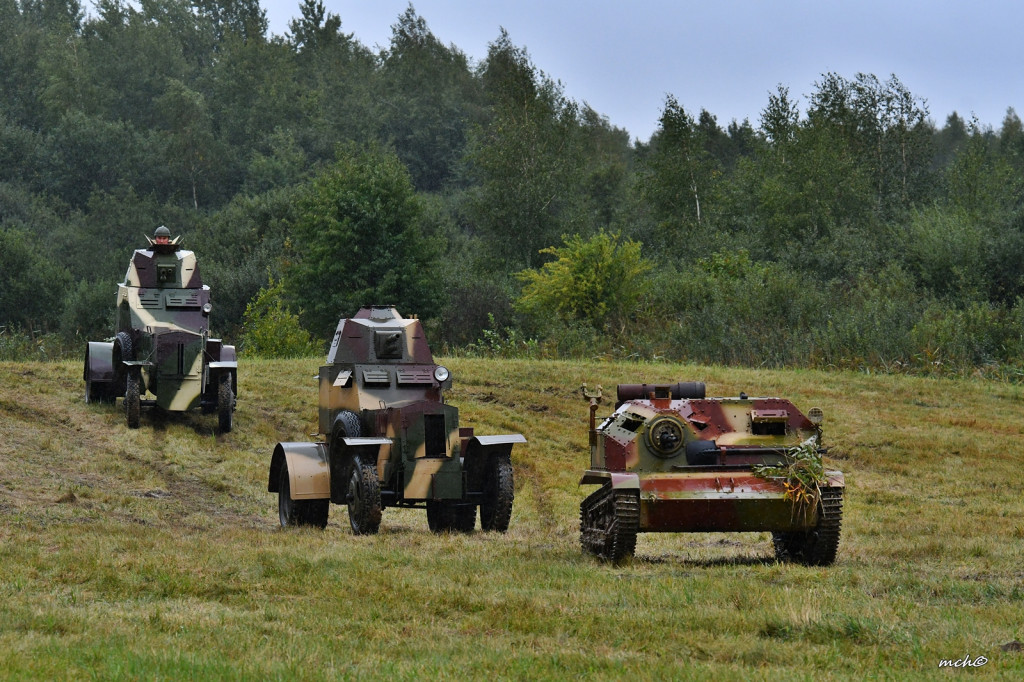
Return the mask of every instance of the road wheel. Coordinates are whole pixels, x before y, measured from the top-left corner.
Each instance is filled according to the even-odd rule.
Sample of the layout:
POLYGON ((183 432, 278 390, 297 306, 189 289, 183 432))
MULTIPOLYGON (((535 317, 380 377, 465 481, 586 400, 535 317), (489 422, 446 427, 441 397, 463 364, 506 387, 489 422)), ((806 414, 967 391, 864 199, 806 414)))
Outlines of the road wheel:
POLYGON ((134 429, 139 428, 140 422, 140 405, 141 401, 140 390, 141 379, 139 371, 134 368, 127 373, 124 406, 128 428, 134 429))
POLYGON ((481 528, 486 531, 506 532, 509 526, 514 498, 514 491, 513 470, 510 461, 503 457, 492 457, 489 461, 484 475, 483 500, 480 505, 480 514, 481 528))
POLYGON ((772 532, 772 541, 776 556, 779 561, 791 561, 812 566, 826 566, 835 563, 840 538, 842 517, 843 489, 826 487, 819 490, 818 519, 815 527, 807 531, 772 532))
POLYGON ((355 535, 376 534, 379 530, 381 521, 382 511, 380 488, 376 470, 373 466, 361 464, 358 460, 353 463, 348 492, 348 508, 350 524, 355 535))
POLYGON ((218 390, 218 406, 219 428, 222 433, 227 433, 231 431, 233 427, 234 395, 232 388, 232 382, 230 373, 224 373, 220 375, 218 390))
POLYGON ((282 527, 295 526, 311 526, 323 529, 327 524, 329 509, 329 500, 325 499, 309 500, 295 500, 291 499, 289 474, 286 463, 282 463, 280 468, 278 492, 279 519, 282 527))

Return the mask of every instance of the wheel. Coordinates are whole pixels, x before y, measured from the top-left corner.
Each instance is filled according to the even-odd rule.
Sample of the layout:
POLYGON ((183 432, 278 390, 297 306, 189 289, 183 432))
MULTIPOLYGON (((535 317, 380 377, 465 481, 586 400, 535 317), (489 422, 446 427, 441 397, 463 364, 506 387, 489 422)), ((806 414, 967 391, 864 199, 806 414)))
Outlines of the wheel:
POLYGON ((217 403, 218 407, 219 426, 221 433, 226 433, 231 431, 233 427, 234 395, 232 388, 232 379, 230 373, 224 373, 220 375, 218 389, 218 399, 217 403))
POLYGON ((107 403, 111 402, 109 392, 109 382, 93 381, 87 377, 86 382, 86 403, 107 403))
POLYGON ((280 468, 278 492, 279 519, 282 527, 295 526, 310 526, 324 529, 327 524, 329 509, 329 500, 325 499, 309 500, 292 500, 290 492, 290 484, 289 475, 286 462, 280 468))
POLYGON ((140 386, 141 380, 140 375, 137 369, 133 369, 127 373, 124 406, 128 428, 134 429, 139 428, 140 422, 140 386))
POLYGON ((431 532, 437 533, 441 533, 450 529, 451 525, 451 521, 449 517, 449 510, 445 504, 441 501, 433 500, 427 500, 427 514, 428 526, 431 532))
POLYGON ((453 504, 452 514, 453 530, 463 533, 469 533, 473 531, 476 523, 476 505, 468 504, 453 504))
POLYGON ((428 526, 433 533, 452 532, 469 533, 473 531, 476 521, 476 506, 448 500, 429 500, 427 504, 427 512, 428 526))
POLYGON ((514 498, 514 492, 513 469, 510 461, 502 457, 494 457, 489 460, 484 476, 484 493, 483 500, 480 505, 480 516, 481 528, 486 531, 506 532, 509 526, 514 498))
POLYGON ((346 447, 343 438, 348 437, 361 437, 361 425, 358 415, 348 410, 342 410, 335 416, 331 430, 329 457, 331 500, 337 504, 347 504, 350 494, 349 486, 353 473, 353 467, 357 466, 356 459, 346 447))
POLYGON ((804 531, 772 532, 772 543, 778 561, 791 561, 811 566, 825 566, 833 564, 836 559, 841 529, 843 488, 821 488, 819 492, 818 519, 814 529, 804 531))
POLYGON ((353 463, 351 476, 349 480, 348 501, 347 500, 350 524, 355 535, 376 534, 379 530, 381 521, 382 511, 380 488, 376 470, 373 466, 361 464, 358 460, 353 463))

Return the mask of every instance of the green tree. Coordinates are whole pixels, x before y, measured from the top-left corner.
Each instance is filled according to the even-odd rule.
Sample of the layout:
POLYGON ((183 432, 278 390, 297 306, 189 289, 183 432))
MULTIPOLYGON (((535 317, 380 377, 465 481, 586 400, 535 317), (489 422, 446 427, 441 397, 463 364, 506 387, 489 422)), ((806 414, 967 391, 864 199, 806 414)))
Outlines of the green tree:
POLYGON ((498 40, 490 45, 482 76, 484 87, 493 109, 493 116, 487 124, 473 128, 467 148, 470 178, 474 185, 466 209, 473 226, 483 235, 492 256, 505 266, 533 267, 539 264, 538 249, 554 242, 560 234, 581 231, 574 203, 578 197, 580 166, 578 148, 573 142, 577 126, 577 106, 563 96, 561 87, 536 70, 525 50, 513 46, 503 30, 498 40))
POLYGON ((467 129, 473 119, 480 120, 482 92, 472 77, 467 57, 455 47, 446 47, 431 33, 424 19, 410 5, 393 26, 390 47, 382 56, 381 71, 383 94, 379 118, 379 138, 393 144, 399 157, 408 168, 418 190, 438 192, 453 176, 466 143, 467 129))
POLYGON ((563 246, 544 249, 540 253, 553 255, 556 260, 546 263, 541 268, 522 271, 518 277, 526 284, 516 304, 517 309, 539 320, 555 316, 567 324, 582 322, 601 332, 607 328, 621 333, 623 323, 636 313, 641 299, 648 289, 646 276, 653 266, 641 256, 641 244, 631 240, 621 240, 619 235, 601 232, 586 241, 579 234, 563 238, 563 246))
POLYGON ((304 326, 320 338, 328 338, 340 317, 354 314, 361 305, 396 305, 404 313, 430 317, 440 311, 441 297, 437 244, 421 233, 422 208, 413 191, 409 175, 394 153, 373 148, 363 151, 347 148, 340 150, 338 160, 315 177, 299 203, 293 228, 294 248, 288 255, 285 282, 291 299, 303 310, 304 326))
POLYGON ((320 353, 321 348, 300 325, 298 316, 292 313, 285 307, 282 299, 284 288, 282 281, 275 282, 271 277, 267 286, 261 289, 247 306, 244 315, 240 345, 240 350, 247 355, 266 358, 283 358, 306 357, 320 353))

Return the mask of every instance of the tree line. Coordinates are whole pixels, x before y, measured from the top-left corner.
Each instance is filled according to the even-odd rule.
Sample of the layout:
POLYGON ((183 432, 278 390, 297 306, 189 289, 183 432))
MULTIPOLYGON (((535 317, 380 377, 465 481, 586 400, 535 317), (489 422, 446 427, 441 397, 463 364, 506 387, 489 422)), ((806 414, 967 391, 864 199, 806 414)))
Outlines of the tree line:
POLYGON ((953 113, 938 127, 926 106, 894 76, 823 74, 802 100, 781 84, 755 119, 722 123, 667 96, 653 137, 639 141, 586 105, 574 101, 501 30, 478 63, 435 37, 411 4, 395 21, 389 45, 371 51, 317 0, 302 0, 285 36, 271 35, 257 0, 100 0, 88 16, 78 0, 0 0, 0 356, 76 354, 82 341, 110 335, 115 286, 131 253, 157 225, 166 224, 196 252, 215 301, 214 330, 254 353, 286 354, 318 348, 340 318, 369 303, 390 303, 425 320, 429 335, 451 352, 653 358, 775 366, 828 366, 939 371, 988 368, 1013 375, 1024 363, 1024 126, 1011 108, 997 129, 953 113))

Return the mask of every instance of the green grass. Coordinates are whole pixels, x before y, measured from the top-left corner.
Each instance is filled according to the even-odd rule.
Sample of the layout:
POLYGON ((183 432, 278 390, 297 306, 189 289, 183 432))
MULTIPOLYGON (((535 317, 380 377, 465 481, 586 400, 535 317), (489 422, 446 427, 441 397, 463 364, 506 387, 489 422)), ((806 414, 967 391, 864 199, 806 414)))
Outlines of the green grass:
POLYGON ((278 529, 275 497, 265 491, 270 452, 278 440, 307 440, 316 429, 316 358, 296 361, 243 360, 235 432, 218 436, 215 415, 143 415, 141 429, 129 432, 119 408, 85 404, 79 363, 0 363, 0 677, 19 679, 475 679, 864 679, 900 679, 969 674, 1018 678, 1024 675, 1024 654, 1000 646, 1024 638, 1024 504, 1020 481, 1024 386, 992 382, 804 371, 764 371, 676 365, 449 359, 456 386, 448 396, 478 433, 523 432, 530 444, 514 448, 516 500, 509 534, 432 535, 421 510, 386 510, 380 536, 353 537, 344 508, 333 506, 326 532, 278 529), (602 384, 610 396, 617 382, 705 380, 712 395, 779 395, 824 410, 829 463, 845 471, 849 487, 838 563, 825 569, 776 564, 766 534, 640 535, 636 559, 622 567, 605 566, 582 554, 578 542, 579 476, 588 463, 585 401, 576 393, 581 383, 602 384), (939 661, 969 656, 990 660, 972 671, 939 669, 939 661))

